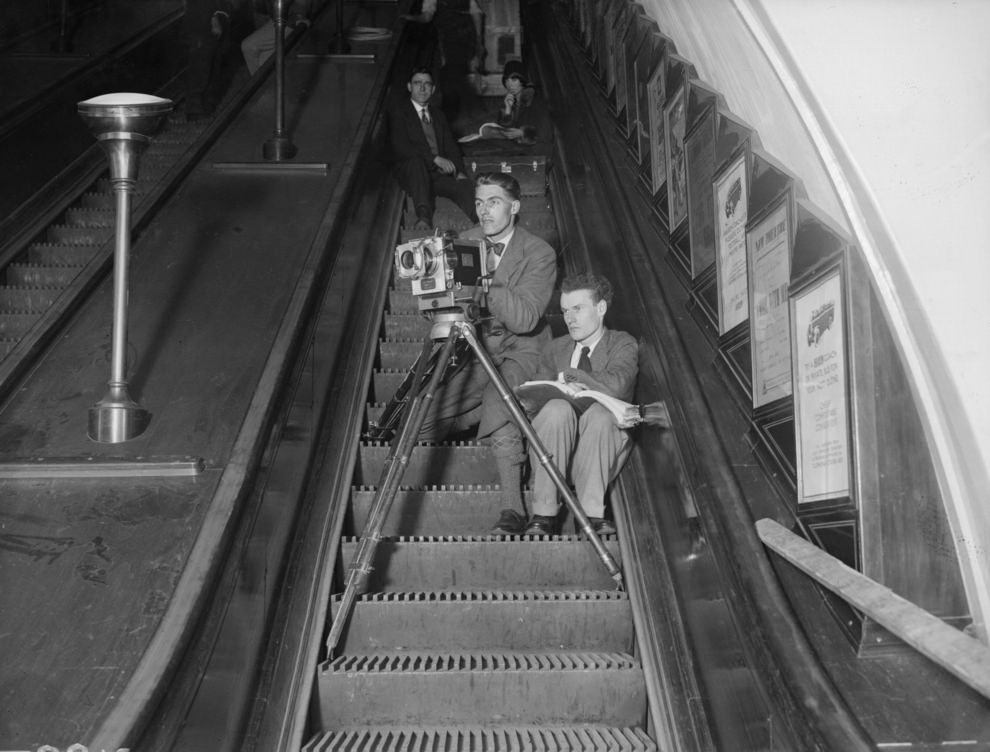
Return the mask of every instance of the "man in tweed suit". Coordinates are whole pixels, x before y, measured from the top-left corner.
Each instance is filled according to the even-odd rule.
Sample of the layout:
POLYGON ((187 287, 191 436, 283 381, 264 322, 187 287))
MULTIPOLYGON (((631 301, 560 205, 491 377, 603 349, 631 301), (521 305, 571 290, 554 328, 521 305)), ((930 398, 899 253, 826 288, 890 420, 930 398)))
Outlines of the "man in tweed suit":
MULTIPOLYGON (((548 244, 515 223, 520 207, 520 186, 512 176, 504 173, 479 174, 475 182, 475 205, 481 224, 462 233, 465 239, 485 240, 490 249, 488 308, 492 318, 479 327, 479 338, 510 390, 535 376, 542 350, 552 341, 545 313, 553 293, 557 269, 555 252, 548 244)), ((496 527, 497 532, 521 533, 525 524, 521 482, 526 453, 521 432, 479 363, 474 360, 440 388, 420 433, 421 441, 435 441, 478 424, 478 439, 490 439, 500 481, 503 513, 496 527)))

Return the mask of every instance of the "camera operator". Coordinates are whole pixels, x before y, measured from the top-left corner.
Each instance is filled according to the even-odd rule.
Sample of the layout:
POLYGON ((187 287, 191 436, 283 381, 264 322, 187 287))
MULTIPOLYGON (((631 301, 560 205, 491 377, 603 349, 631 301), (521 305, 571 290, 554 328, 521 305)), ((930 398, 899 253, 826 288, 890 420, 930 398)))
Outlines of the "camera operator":
MULTIPOLYGON (((491 317, 478 326, 479 338, 510 390, 535 376, 542 351, 552 339, 545 313, 551 299, 556 279, 556 254, 549 244, 514 223, 520 208, 520 186, 512 175, 501 173, 479 174, 475 181, 475 207, 481 224, 462 233, 461 238, 486 241, 488 277, 487 307, 491 317)), ((522 467, 526 460, 526 452, 521 432, 479 362, 473 360, 439 388, 418 438, 423 441, 438 441, 478 424, 478 439, 490 438, 501 485, 502 512, 494 531, 511 534, 523 532, 527 521, 522 498, 522 467)))

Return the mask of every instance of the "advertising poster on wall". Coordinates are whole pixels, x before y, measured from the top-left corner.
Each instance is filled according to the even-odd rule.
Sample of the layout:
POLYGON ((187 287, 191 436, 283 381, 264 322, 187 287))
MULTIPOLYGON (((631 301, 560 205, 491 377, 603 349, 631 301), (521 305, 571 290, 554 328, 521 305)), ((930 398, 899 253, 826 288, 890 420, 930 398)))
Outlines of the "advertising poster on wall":
POLYGON ((716 125, 715 108, 709 107, 697 119, 685 141, 688 203, 688 216, 690 248, 690 270, 692 278, 696 278, 715 262, 716 250, 714 204, 711 189, 714 172, 716 125))
POLYGON ((610 94, 615 85, 615 74, 613 53, 616 41, 615 32, 615 24, 620 6, 616 3, 607 3, 602 25, 603 32, 602 37, 601 52, 605 75, 606 94, 610 94))
POLYGON ((656 54, 655 43, 651 36, 647 35, 635 59, 632 69, 634 86, 633 103, 635 119, 633 126, 635 130, 636 138, 635 142, 637 158, 637 164, 643 167, 646 156, 650 149, 650 125, 649 121, 650 105, 647 88, 656 54))
POLYGON ((650 137, 651 165, 651 186, 654 194, 660 191, 666 180, 666 164, 663 111, 666 100, 665 82, 666 72, 665 60, 661 59, 647 84, 650 137))
POLYGON ((795 417, 799 504, 849 497, 850 493, 850 450, 848 416, 848 396, 845 345, 845 330, 841 267, 837 267, 792 297, 791 314, 793 325, 795 417))
POLYGON ((749 273, 750 324, 753 388, 753 407, 758 408, 792 394, 791 348, 788 299, 788 289, 790 278, 790 233, 789 194, 784 194, 747 233, 747 250, 749 273))
POLYGON ((684 138, 686 126, 686 117, 685 90, 683 85, 677 88, 666 104, 664 111, 664 127, 666 139, 666 165, 668 193, 669 231, 673 232, 686 219, 688 207, 687 184, 684 145, 684 138))
POLYGON ((615 54, 615 66, 616 76, 615 83, 616 105, 616 112, 621 114, 627 106, 627 55, 625 34, 627 26, 622 17, 617 28, 615 54))
POLYGON ((748 319, 749 314, 748 291, 748 278, 745 229, 748 218, 748 185, 745 153, 741 153, 713 182, 716 229, 716 263, 718 298, 719 334, 723 335, 748 319))

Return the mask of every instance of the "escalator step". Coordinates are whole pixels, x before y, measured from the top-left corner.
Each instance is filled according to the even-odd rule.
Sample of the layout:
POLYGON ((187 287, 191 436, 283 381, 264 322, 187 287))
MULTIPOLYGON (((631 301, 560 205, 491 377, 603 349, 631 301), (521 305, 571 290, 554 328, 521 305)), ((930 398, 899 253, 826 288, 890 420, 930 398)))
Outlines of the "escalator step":
POLYGON ((426 725, 459 724, 606 724, 618 726, 639 726, 646 720, 647 704, 642 668, 635 656, 619 653, 571 652, 485 652, 394 652, 363 656, 342 656, 321 665, 318 672, 319 729, 330 730, 341 726, 421 723, 426 725))
POLYGON ((417 300, 411 293, 408 282, 406 288, 401 290, 393 289, 389 289, 389 311, 394 313, 419 314, 419 310, 417 300))
MULTIPOLYGON (((376 547, 367 587, 369 591, 397 592, 408 591, 512 590, 607 590, 614 587, 614 583, 592 545, 581 536, 571 535, 535 537, 481 535, 382 539, 376 547)), ((348 569, 353 561, 359 539, 347 537, 341 541, 342 568, 348 569)), ((615 559, 619 559, 618 541, 614 536, 603 536, 603 543, 615 559)))
POLYGON ((76 265, 83 265, 95 256, 101 249, 100 245, 45 244, 36 243, 30 246, 28 252, 28 261, 32 264, 53 266, 76 265))
MULTIPOLYGON (((410 592, 363 595, 349 617, 345 638, 337 647, 340 655, 357 655, 389 650, 504 651, 577 651, 631 653, 634 645, 631 609, 626 593, 611 591, 473 591, 438 593, 410 592)), ((331 613, 335 616, 341 598, 337 595, 331 603, 331 613)))
POLYGON ((518 220, 518 225, 523 227, 533 233, 542 237, 549 232, 556 233, 556 221, 552 214, 548 212, 532 212, 524 214, 520 213, 518 220))
POLYGON ((354 727, 318 734, 304 746, 302 752, 503 752, 510 750, 528 750, 552 752, 656 752, 658 745, 639 728, 621 728, 599 725, 567 726, 463 726, 427 727, 417 726, 354 727))
POLYGON ((47 233, 47 241, 54 245, 66 244, 71 245, 101 245, 113 238, 114 232, 113 226, 100 228, 94 227, 80 227, 64 225, 55 225, 48 228, 47 233))
POLYGON ((89 192, 80 197, 79 205, 81 209, 107 210, 115 210, 115 199, 112 193, 108 192, 89 192))
POLYGON ((21 338, 31 329, 42 315, 42 311, 31 311, 27 312, 0 312, 0 336, 7 338, 21 338))
POLYGON ((38 310, 44 310, 51 306, 56 298, 62 293, 62 287, 49 287, 45 288, 33 287, 20 287, 2 286, 0 290, 0 308, 11 311, 38 310))
MULTIPOLYGON (((375 370, 373 374, 372 386, 373 390, 373 399, 380 402, 385 402, 393 396, 406 377, 408 370, 375 370)), ((416 347, 417 353, 421 347, 416 347)), ((411 362, 406 364, 411 365, 411 362)))
POLYGON ((388 313, 385 317, 385 338, 389 340, 413 340, 422 343, 425 337, 429 335, 431 327, 430 322, 417 313, 400 314, 388 313))
POLYGON ((66 214, 66 224, 79 227, 112 228, 115 226, 116 216, 116 212, 112 209, 70 208, 66 214))
POLYGON ((379 342, 380 367, 384 370, 397 370, 405 373, 412 369, 413 364, 424 348, 422 340, 383 340, 379 342))
MULTIPOLYGON (((435 535, 475 535, 488 533, 498 518, 501 507, 501 494, 498 486, 456 486, 457 487, 410 488, 398 490, 393 500, 390 512, 382 528, 382 535, 387 537, 435 535)), ((351 508, 353 529, 358 532, 364 530, 377 491, 369 486, 352 489, 351 508)), ((527 489, 524 494, 528 509, 530 493, 527 489)))
MULTIPOLYGON (((411 452, 400 483, 406 487, 425 487, 445 485, 490 485, 498 483, 498 475, 493 461, 490 447, 475 443, 450 443, 446 444, 418 444, 411 452)), ((358 462, 355 472, 355 484, 374 486, 379 482, 386 459, 391 451, 389 445, 376 442, 362 442, 359 449, 358 462)))
POLYGON ((31 264, 12 264, 7 269, 7 281, 10 286, 64 287, 71 283, 82 269, 82 265, 49 266, 43 266, 31 264))

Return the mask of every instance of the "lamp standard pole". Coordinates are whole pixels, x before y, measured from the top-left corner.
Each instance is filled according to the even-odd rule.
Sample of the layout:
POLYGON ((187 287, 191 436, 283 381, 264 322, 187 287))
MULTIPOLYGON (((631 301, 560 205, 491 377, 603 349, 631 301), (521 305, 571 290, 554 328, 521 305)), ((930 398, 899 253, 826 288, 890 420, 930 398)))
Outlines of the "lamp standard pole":
POLYGON ((137 181, 139 158, 172 108, 171 100, 143 94, 121 93, 100 96, 78 103, 78 111, 108 156, 112 186, 116 201, 111 372, 106 395, 89 410, 88 434, 91 439, 103 443, 120 443, 141 435, 150 421, 150 413, 129 397, 126 368, 128 287, 129 279, 131 204, 137 181))

